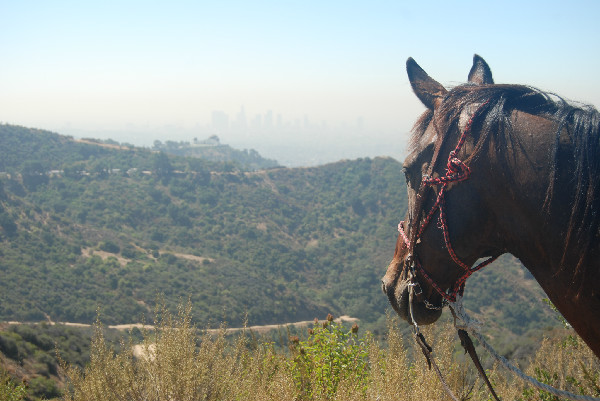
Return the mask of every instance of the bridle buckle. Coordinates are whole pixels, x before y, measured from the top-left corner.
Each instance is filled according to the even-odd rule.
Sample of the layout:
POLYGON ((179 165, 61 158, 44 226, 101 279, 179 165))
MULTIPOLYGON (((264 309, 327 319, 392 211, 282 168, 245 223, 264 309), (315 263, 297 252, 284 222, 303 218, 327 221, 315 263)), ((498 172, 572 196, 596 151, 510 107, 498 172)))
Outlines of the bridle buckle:
POLYGON ((408 284, 413 288, 414 294, 414 295, 418 296, 422 294, 423 292, 422 287, 421 287, 419 282, 418 281, 414 281, 408 284))

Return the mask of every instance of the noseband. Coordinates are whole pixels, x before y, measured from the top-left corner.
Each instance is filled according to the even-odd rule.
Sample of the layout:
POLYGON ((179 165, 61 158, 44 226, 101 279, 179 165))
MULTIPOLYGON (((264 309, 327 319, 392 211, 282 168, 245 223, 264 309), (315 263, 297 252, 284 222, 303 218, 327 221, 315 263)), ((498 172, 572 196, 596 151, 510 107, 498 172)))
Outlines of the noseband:
POLYGON ((428 283, 444 298, 441 306, 432 305, 426 299, 422 300, 428 309, 441 309, 449 302, 456 302, 456 297, 463 294, 466 280, 470 275, 493 262, 499 256, 493 256, 473 267, 466 264, 458 258, 451 244, 445 210, 445 192, 448 184, 454 182, 460 182, 469 178, 471 171, 469 167, 457 157, 470 131, 475 117, 488 102, 485 102, 478 107, 467 123, 454 150, 450 152, 448 157, 445 176, 433 178, 432 174, 443 143, 443 136, 438 134, 438 138, 435 148, 433 157, 428 169, 428 173, 422 178, 416 201, 415 212, 415 221, 411 225, 410 238, 404 228, 404 221, 399 222, 398 229, 408 250, 404 263, 404 270, 408 266, 409 272, 402 272, 409 276, 416 296, 421 296, 422 290, 417 278, 417 270, 428 283), (440 226, 442 230, 446 247, 452 260, 463 269, 464 273, 457 280, 448 291, 444 291, 430 276, 423 268, 415 251, 415 245, 438 210, 440 226), (426 189, 431 186, 440 186, 435 203, 423 221, 420 223, 426 189))

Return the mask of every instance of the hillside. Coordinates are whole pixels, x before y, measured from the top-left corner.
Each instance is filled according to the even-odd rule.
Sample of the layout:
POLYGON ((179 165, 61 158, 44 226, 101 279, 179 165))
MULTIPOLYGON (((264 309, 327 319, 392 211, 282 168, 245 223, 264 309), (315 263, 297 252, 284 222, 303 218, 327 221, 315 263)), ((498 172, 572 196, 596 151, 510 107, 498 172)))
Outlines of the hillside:
MULTIPOLYGON (((380 290, 380 279, 394 250, 397 222, 406 211, 406 191, 400 163, 390 158, 359 159, 310 168, 245 171, 235 164, 214 162, 131 147, 119 149, 79 142, 53 133, 0 124, 0 320, 94 322, 98 309, 105 324, 131 323, 150 319, 158 295, 170 306, 189 298, 193 305, 194 320, 200 325, 218 325, 222 320, 235 327, 247 320, 250 325, 310 320, 331 313, 359 318, 363 324, 380 332, 384 327, 387 300, 380 290)), ((508 343, 532 329, 555 325, 549 310, 542 304, 543 293, 529 275, 513 259, 504 259, 471 278, 467 286, 467 306, 491 323, 491 328, 504 334, 498 338, 508 343)))
POLYGON ((152 149, 174 155, 196 157, 211 161, 224 162, 233 162, 243 167, 244 169, 253 171, 263 169, 278 167, 277 161, 264 158, 254 149, 237 150, 226 144, 221 144, 219 139, 215 134, 206 140, 198 140, 196 137, 192 143, 180 141, 181 142, 169 141, 163 143, 160 141, 155 141, 152 149))

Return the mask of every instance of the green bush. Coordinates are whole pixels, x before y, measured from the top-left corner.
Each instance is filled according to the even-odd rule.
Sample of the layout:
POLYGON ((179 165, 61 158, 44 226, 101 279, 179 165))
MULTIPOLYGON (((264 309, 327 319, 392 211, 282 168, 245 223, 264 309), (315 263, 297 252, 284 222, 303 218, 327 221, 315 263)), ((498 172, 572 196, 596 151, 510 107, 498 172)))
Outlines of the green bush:
POLYGON ((24 384, 18 384, 8 376, 6 372, 0 370, 0 400, 5 401, 19 401, 24 400, 27 392, 27 390, 24 384))
POLYGON ((291 346, 293 357, 290 363, 290 368, 298 389, 305 400, 323 396, 328 399, 336 394, 340 382, 347 381, 366 392, 369 376, 369 336, 365 339, 360 339, 357 334, 358 328, 357 324, 348 330, 340 323, 334 322, 332 315, 328 315, 327 321, 320 325, 317 319, 313 328, 309 332, 309 338, 305 341, 299 341, 297 337, 291 338, 291 346))
POLYGON ((99 244, 99 249, 103 251, 115 254, 118 254, 120 251, 120 247, 115 243, 111 241, 107 240, 108 241, 104 241, 99 244))
POLYGON ((3 354, 12 359, 17 360, 19 359, 19 350, 16 339, 15 340, 14 336, 7 333, 2 333, 0 336, 0 350, 3 354))
POLYGON ((38 376, 31 379, 28 384, 29 389, 29 393, 36 397, 44 399, 51 399, 59 397, 61 393, 56 382, 48 378, 42 376, 38 376))

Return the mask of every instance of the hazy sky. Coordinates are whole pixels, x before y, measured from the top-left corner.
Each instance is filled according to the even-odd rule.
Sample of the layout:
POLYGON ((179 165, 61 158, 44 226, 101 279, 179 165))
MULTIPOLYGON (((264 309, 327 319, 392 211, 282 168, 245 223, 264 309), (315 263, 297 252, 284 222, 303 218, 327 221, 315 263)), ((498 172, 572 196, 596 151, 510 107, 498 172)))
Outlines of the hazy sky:
MULTIPOLYGON (((0 1, 0 121, 80 136, 90 132, 145 144, 157 139, 190 140, 189 133, 210 123, 212 110, 224 111, 233 119, 243 105, 248 119, 271 110, 285 121, 307 118, 311 123, 327 122, 327 127, 354 126, 360 116, 364 122, 364 132, 347 139, 336 129, 328 129, 318 135, 329 147, 338 142, 354 142, 360 149, 367 141, 376 142, 381 149, 370 152, 395 154, 422 107, 412 93, 405 72, 405 60, 411 55, 432 77, 449 86, 465 81, 475 52, 486 58, 498 83, 526 83, 570 98, 600 106, 600 1, 427 1, 257 1, 28 1, 0 1), (115 137, 120 131, 125 138, 115 137), (137 134, 128 137, 128 130, 137 134)), ((269 143, 258 134, 221 139, 226 143, 269 143)), ((276 139, 282 144, 288 139, 282 132, 276 139)))

